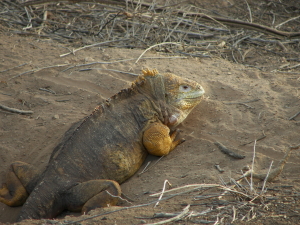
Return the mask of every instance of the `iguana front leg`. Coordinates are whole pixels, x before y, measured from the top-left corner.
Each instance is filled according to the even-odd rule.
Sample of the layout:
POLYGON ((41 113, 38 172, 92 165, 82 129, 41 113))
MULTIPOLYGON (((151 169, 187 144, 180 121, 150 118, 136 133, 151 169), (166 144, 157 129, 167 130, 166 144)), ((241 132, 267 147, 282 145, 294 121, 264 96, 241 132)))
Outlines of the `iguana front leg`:
POLYGON ((175 126, 179 121, 179 115, 181 114, 180 110, 174 107, 166 105, 165 103, 161 102, 158 103, 159 105, 162 118, 159 117, 159 120, 165 125, 169 127, 175 126))
POLYGON ((1 202, 9 206, 20 206, 24 204, 29 194, 32 190, 28 187, 32 187, 36 186, 31 182, 35 182, 39 174, 38 170, 35 169, 32 165, 22 162, 13 162, 10 167, 7 176, 6 183, 2 184, 2 188, 0 190, 0 202, 1 202))
POLYGON ((182 138, 183 139, 175 140, 178 134, 179 134, 179 130, 176 129, 175 131, 170 134, 170 130, 169 127, 159 122, 155 122, 150 124, 148 128, 144 131, 143 138, 143 144, 146 149, 147 149, 148 153, 153 155, 160 156, 166 155, 170 152, 175 149, 175 147, 184 142, 186 140, 182 138))

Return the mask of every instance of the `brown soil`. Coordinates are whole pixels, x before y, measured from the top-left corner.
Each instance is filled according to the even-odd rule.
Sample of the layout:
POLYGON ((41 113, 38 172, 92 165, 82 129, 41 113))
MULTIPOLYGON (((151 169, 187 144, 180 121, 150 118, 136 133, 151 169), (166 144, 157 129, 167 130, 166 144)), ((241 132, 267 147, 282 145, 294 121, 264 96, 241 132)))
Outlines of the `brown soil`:
MULTIPOLYGON (((266 135, 256 143, 255 172, 266 172, 273 160, 273 168, 278 165, 288 146, 300 144, 300 115, 291 120, 288 119, 300 111, 300 76, 299 67, 285 72, 279 70, 281 65, 287 64, 286 56, 272 53, 255 47, 247 57, 246 66, 236 62, 230 57, 231 53, 223 57, 226 51, 209 58, 188 57, 170 58, 178 55, 169 53, 150 51, 138 63, 134 63, 144 50, 113 47, 95 47, 82 50, 64 57, 59 56, 75 46, 75 43, 60 43, 52 39, 20 36, 3 26, 0 35, 0 103, 9 107, 34 111, 32 115, 22 115, 0 110, 0 184, 5 181, 5 175, 10 164, 14 161, 24 161, 35 165, 42 170, 45 166, 52 151, 71 124, 88 115, 102 100, 111 96, 123 88, 127 87, 136 77, 130 74, 114 72, 108 69, 140 74, 142 68, 156 68, 161 72, 169 72, 192 79, 200 83, 206 91, 206 98, 179 127, 182 131, 182 135, 187 141, 170 154, 155 164, 157 157, 149 156, 147 161, 151 161, 149 170, 139 175, 146 163, 136 175, 121 185, 123 191, 130 199, 134 200, 133 205, 143 204, 157 200, 149 195, 161 191, 165 180, 172 184, 172 188, 192 184, 221 184, 241 176, 240 172, 243 167, 252 163, 254 140, 266 135), (245 159, 234 159, 222 153, 214 143, 217 141, 245 156, 245 159), (104 62, 131 58, 136 60, 106 64, 97 64, 90 66, 93 70, 83 71, 78 70, 86 67, 75 67, 65 71, 67 67, 92 62, 104 62), (53 67, 22 74, 24 72, 49 66, 53 67), (215 167, 216 163, 225 171, 221 174, 215 167), (68 64, 60 67, 55 65, 68 64)), ((267 185, 268 190, 263 196, 251 202, 239 196, 199 200, 198 195, 222 193, 221 189, 200 190, 180 195, 163 201, 156 207, 152 204, 147 206, 131 208, 108 214, 104 213, 132 205, 126 202, 121 202, 119 207, 93 210, 88 216, 66 212, 55 220, 24 221, 18 224, 39 224, 64 223, 86 219, 76 224, 130 224, 153 223, 167 218, 151 218, 157 212, 180 213, 187 204, 191 204, 190 211, 199 212, 209 209, 215 209, 207 215, 183 219, 175 224, 189 224, 219 220, 221 224, 230 224, 233 219, 233 206, 236 210, 236 220, 233 224, 298 224, 300 204, 299 150, 295 150, 279 177, 267 185), (101 215, 94 218, 88 218, 93 215, 101 215)), ((238 10, 241 6, 233 1, 192 1, 198 6, 209 10, 214 8, 220 13, 235 18, 243 19, 244 13, 238 10)), ((0 203, 0 223, 14 222, 21 207, 12 208, 0 203)), ((255 16, 260 12, 258 1, 248 1, 255 16)), ((259 192, 263 182, 256 182, 254 188, 259 192)), ((287 51, 293 51, 293 46, 289 45, 287 51)))

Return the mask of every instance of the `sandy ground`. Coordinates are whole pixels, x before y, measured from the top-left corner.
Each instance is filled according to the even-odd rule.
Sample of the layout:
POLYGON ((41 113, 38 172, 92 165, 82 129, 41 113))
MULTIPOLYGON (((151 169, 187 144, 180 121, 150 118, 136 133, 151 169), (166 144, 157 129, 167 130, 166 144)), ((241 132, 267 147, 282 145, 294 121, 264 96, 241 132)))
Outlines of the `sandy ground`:
MULTIPOLYGON (((288 146, 299 144, 300 124, 299 116, 292 120, 287 120, 300 110, 299 95, 299 77, 273 72, 262 72, 220 59, 166 58, 172 56, 149 52, 145 56, 153 59, 142 59, 136 64, 132 61, 92 65, 91 68, 111 69, 139 74, 142 68, 156 68, 161 72, 169 72, 198 81, 206 90, 206 98, 179 127, 183 131, 181 135, 188 140, 169 155, 163 158, 156 164, 158 157, 149 157, 152 167, 140 176, 136 175, 122 185, 123 192, 134 201, 134 205, 146 203, 156 200, 148 195, 162 190, 164 181, 168 180, 174 187, 198 183, 216 183, 221 184, 221 180, 228 182, 230 178, 238 178, 240 170, 247 165, 251 165, 255 138, 266 137, 256 143, 255 171, 267 171, 272 161, 277 165, 288 146), (233 159, 222 153, 214 144, 215 140, 247 157, 240 160, 233 159), (214 167, 217 163, 225 172, 221 173, 214 167), (243 104, 236 103, 257 100, 243 104)), ((130 82, 134 80, 136 76, 105 70, 94 69, 80 72, 78 66, 63 72, 69 66, 48 68, 32 73, 19 74, 33 69, 62 64, 78 65, 90 62, 102 62, 133 58, 137 59, 142 52, 141 50, 116 49, 112 48, 93 48, 80 51, 60 59, 59 55, 67 52, 63 45, 49 40, 40 40, 1 33, 0 42, 0 69, 9 71, 0 73, 0 104, 15 108, 34 111, 33 115, 21 115, 0 110, 0 183, 4 182, 7 169, 11 162, 18 160, 34 164, 40 169, 44 168, 53 149, 70 125, 91 113, 95 106, 121 89, 129 86, 130 82), (24 63, 27 65, 11 69, 24 63)), ((186 203, 200 203, 193 200, 194 195, 184 195, 165 201, 154 209, 153 205, 119 212, 99 217, 95 220, 88 220, 87 224, 99 223, 104 224, 136 224, 157 221, 162 219, 151 220, 136 218, 136 216, 152 216, 154 212, 181 212, 186 203)), ((285 186, 293 191, 299 191, 300 185, 299 172, 300 150, 293 152, 283 172, 273 183, 268 185, 279 187, 285 186)), ((0 222, 13 222, 21 208, 12 208, 0 203, 0 222)), ((279 215, 275 221, 284 223, 288 221, 292 224, 298 217, 283 218, 290 212, 286 209, 280 212, 274 211, 269 215, 279 215)), ((208 208, 200 204, 193 204, 192 211, 201 211, 208 208)), ((296 199, 291 211, 300 210, 296 199)), ((99 209, 92 212, 94 216, 108 209, 99 209)), ((61 221, 81 218, 68 216, 61 221)), ((131 206, 127 202, 122 206, 131 206)))

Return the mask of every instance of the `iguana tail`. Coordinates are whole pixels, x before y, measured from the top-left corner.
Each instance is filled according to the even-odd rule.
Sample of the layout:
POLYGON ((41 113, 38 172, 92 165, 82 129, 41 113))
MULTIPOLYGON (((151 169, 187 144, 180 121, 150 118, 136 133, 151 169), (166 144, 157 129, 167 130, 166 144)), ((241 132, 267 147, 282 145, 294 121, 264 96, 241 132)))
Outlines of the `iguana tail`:
POLYGON ((47 181, 43 181, 37 185, 33 192, 32 192, 23 206, 19 215, 17 221, 25 220, 26 219, 30 219, 53 218, 63 211, 65 208, 61 194, 62 190, 65 190, 65 188, 57 185, 52 182, 47 181))

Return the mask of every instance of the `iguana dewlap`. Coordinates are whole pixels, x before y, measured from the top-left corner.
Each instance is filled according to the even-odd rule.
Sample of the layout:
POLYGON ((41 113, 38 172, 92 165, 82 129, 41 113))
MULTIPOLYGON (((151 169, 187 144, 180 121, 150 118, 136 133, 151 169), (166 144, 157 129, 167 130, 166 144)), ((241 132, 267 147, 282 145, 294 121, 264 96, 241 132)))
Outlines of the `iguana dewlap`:
POLYGON ((44 172, 40 173, 32 166, 26 163, 16 162, 11 165, 7 176, 7 180, 0 191, 0 201, 10 206, 18 206, 23 205, 18 220, 28 219, 53 218, 65 210, 86 212, 97 207, 104 207, 110 205, 116 205, 121 192, 119 184, 123 182, 134 174, 141 166, 148 153, 159 156, 167 154, 184 141, 183 139, 176 140, 177 130, 170 132, 187 117, 190 112, 202 99, 205 90, 198 83, 169 73, 163 75, 154 70, 146 70, 132 84, 131 88, 124 89, 101 105, 96 108, 92 114, 67 132, 61 143, 55 148, 44 172))

